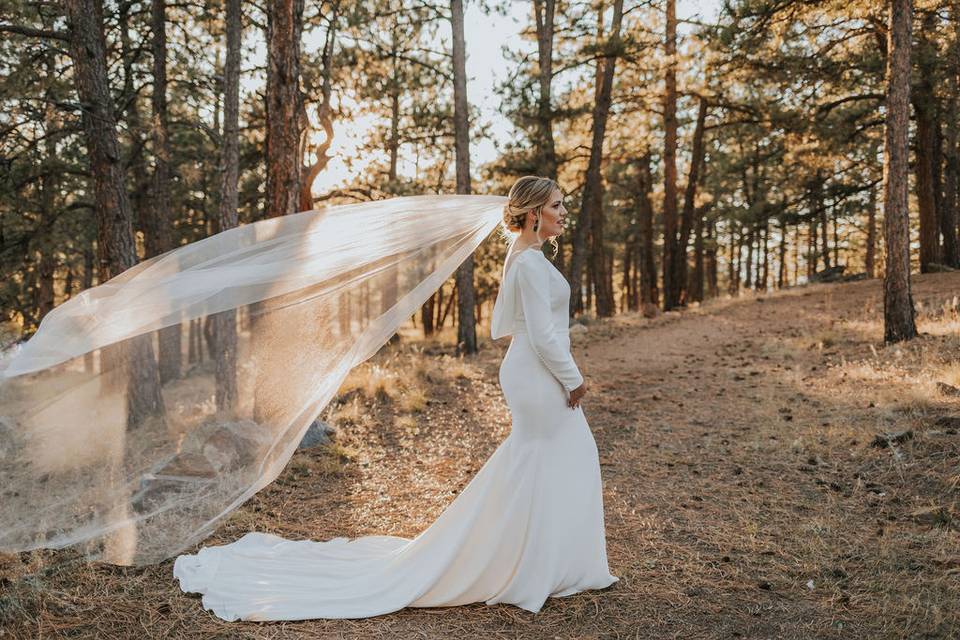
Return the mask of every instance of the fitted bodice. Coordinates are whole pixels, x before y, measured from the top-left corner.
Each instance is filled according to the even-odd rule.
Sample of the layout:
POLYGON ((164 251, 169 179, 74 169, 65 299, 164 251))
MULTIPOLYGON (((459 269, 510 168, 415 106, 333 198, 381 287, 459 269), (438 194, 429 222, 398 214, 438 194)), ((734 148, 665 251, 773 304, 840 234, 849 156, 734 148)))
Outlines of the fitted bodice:
POLYGON ((570 287, 562 273, 553 265, 539 249, 530 247, 523 249, 508 257, 505 263, 500 287, 495 303, 491 323, 491 338, 496 339, 509 335, 528 332, 528 323, 525 318, 519 290, 520 280, 517 276, 519 269, 536 269, 539 273, 538 284, 546 282, 547 288, 546 294, 549 301, 550 318, 554 330, 565 333, 569 331, 569 309, 570 287))
POLYGON ((491 324, 491 338, 496 339, 507 335, 524 336, 523 342, 533 351, 545 367, 569 392, 583 384, 583 378, 570 352, 569 313, 570 288, 565 278, 538 249, 527 248, 508 256, 493 312, 491 324))

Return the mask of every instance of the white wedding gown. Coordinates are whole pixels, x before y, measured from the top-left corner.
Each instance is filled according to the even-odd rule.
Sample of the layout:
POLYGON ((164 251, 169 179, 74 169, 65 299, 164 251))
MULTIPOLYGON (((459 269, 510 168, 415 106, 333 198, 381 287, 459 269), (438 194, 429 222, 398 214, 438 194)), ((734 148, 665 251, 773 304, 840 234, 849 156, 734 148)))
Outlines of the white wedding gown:
POLYGON ((536 614, 548 597, 560 597, 591 589, 602 589, 619 580, 608 569, 600 469, 596 444, 581 407, 572 409, 566 405, 568 392, 580 385, 583 379, 570 352, 568 310, 570 290, 566 280, 538 248, 528 248, 508 254, 493 314, 491 337, 513 336, 500 367, 499 381, 512 417, 512 430, 456 498, 429 527, 412 539, 383 535, 333 538, 327 541, 289 540, 255 531, 228 545, 204 547, 195 555, 177 556, 173 572, 184 592, 202 592, 202 605, 224 620, 298 620, 316 618, 365 618, 409 607, 444 607, 478 602, 512 604, 536 614))

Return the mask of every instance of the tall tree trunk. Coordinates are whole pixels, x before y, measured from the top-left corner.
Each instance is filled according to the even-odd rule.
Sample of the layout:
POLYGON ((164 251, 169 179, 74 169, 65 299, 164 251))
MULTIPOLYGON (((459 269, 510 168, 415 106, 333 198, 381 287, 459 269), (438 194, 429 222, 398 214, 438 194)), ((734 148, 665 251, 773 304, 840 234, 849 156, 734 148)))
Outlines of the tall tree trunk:
POLYGON ((624 313, 632 307, 632 297, 631 274, 633 259, 632 253, 634 246, 632 238, 628 238, 624 245, 624 255, 621 266, 621 294, 619 312, 624 313))
POLYGON ((556 0, 533 0, 538 48, 538 82, 537 127, 538 131, 537 164, 539 175, 556 179, 558 166, 553 132, 552 88, 553 66, 553 45, 556 0))
MULTIPOLYGON (((266 165, 265 215, 269 218, 282 216, 297 212, 301 194, 300 181, 301 162, 302 96, 300 89, 300 55, 304 0, 272 0, 267 2, 266 165)), ((285 415, 288 408, 276 405, 277 387, 286 383, 269 364, 282 361, 286 356, 281 350, 295 350, 296 346, 267 338, 273 331, 263 323, 271 323, 271 300, 262 300, 249 306, 251 328, 255 327, 251 353, 256 364, 253 418, 258 424, 273 425, 285 415)), ((296 353, 289 353, 290 358, 296 357, 296 353)))
MULTIPOLYGON (((38 325, 46 314, 54 308, 55 298, 54 280, 56 267, 56 254, 53 246, 42 246, 38 257, 37 270, 37 286, 35 293, 36 321, 38 325)), ((45 210, 41 213, 46 218, 56 213, 51 210, 45 210)))
POLYGON ((833 243, 833 263, 838 266, 841 264, 840 259, 839 223, 838 222, 838 208, 835 203, 831 208, 832 229, 833 243))
POLYGON ((301 162, 299 157, 302 109, 302 97, 300 89, 300 53, 304 0, 275 0, 267 3, 266 158, 267 165, 266 190, 266 217, 275 217, 297 212, 299 203, 301 162))
MULTIPOLYGON (((587 269, 586 274, 587 280, 586 284, 585 303, 585 309, 590 309, 593 305, 593 297, 595 290, 593 279, 594 269, 587 269)), ((591 255, 591 260, 595 259, 595 257, 591 255)))
MULTIPOLYGON (((394 191, 398 186, 398 174, 400 141, 401 97, 402 82, 400 61, 402 53, 399 31, 401 15, 397 13, 390 25, 390 50, 385 54, 389 57, 391 74, 387 90, 390 100, 390 133, 387 142, 389 157, 387 191, 394 191)), ((381 312, 385 312, 397 302, 396 296, 399 273, 397 265, 390 265, 384 275, 386 285, 381 302, 381 312)), ((446 158, 442 169, 439 173, 437 189, 440 189, 445 172, 446 158)), ((394 332, 388 340, 389 345, 400 341, 400 333, 394 332)))
POLYGON ((793 276, 792 283, 795 285, 799 284, 800 264, 800 255, 801 251, 800 247, 801 237, 801 224, 799 219, 794 226, 793 259, 793 276))
POLYGON ((886 250, 884 288, 884 332, 886 343, 912 339, 917 335, 910 279, 908 184, 909 156, 910 63, 912 0, 890 0, 886 73, 886 116, 883 179, 884 189, 884 218, 886 250))
MULTIPOLYGON (((86 245, 83 251, 83 276, 81 282, 83 290, 88 289, 93 286, 95 273, 94 262, 94 253, 92 245, 86 245)), ((84 373, 92 373, 95 368, 94 355, 92 351, 89 351, 84 354, 84 373)))
POLYGON ((958 106, 960 99, 960 0, 951 0, 950 15, 954 28, 953 38, 949 52, 949 63, 947 67, 947 101, 944 112, 945 131, 944 142, 945 169, 943 187, 944 192, 941 215, 941 232, 944 238, 943 253, 943 262, 954 268, 960 268, 960 249, 958 243, 958 189, 960 166, 958 143, 958 120, 960 113, 958 106))
POLYGON ((917 50, 918 82, 911 94, 916 120, 915 170, 919 221, 920 269, 921 273, 929 272, 932 264, 939 263, 939 226, 937 218, 935 174, 938 167, 936 147, 937 138, 936 99, 933 85, 937 62, 937 48, 926 35, 935 25, 935 13, 929 12, 925 16, 919 37, 917 50))
POLYGON ((663 155, 664 177, 664 195, 663 218, 664 227, 663 272, 664 310, 671 310, 679 304, 680 286, 676 280, 677 268, 675 264, 679 258, 676 254, 677 246, 677 168, 676 164, 677 142, 677 68, 676 51, 677 37, 676 0, 666 0, 665 66, 665 88, 663 100, 664 120, 664 148, 663 155))
POLYGON ((762 265, 757 285, 756 289, 763 291, 767 290, 769 279, 769 219, 764 219, 762 235, 763 239, 761 248, 762 254, 762 265))
MULTIPOLYGON (((453 38, 454 94, 454 115, 457 194, 471 194, 471 186, 469 156, 469 105, 467 99, 463 0, 451 0, 451 17, 453 38)), ((478 351, 475 316, 474 259, 472 253, 457 269, 458 309, 458 332, 457 353, 473 354, 478 351)))
MULTIPOLYGON (((824 186, 824 179, 820 172, 818 171, 812 183, 811 190, 811 206, 818 219, 818 226, 820 233, 819 252, 824 264, 824 269, 831 269, 831 259, 828 235, 828 219, 823 190, 824 186)), ((814 265, 814 272, 816 272, 816 262, 814 265)))
POLYGON ((641 275, 641 303, 659 306, 659 293, 657 273, 655 262, 654 246, 653 209, 651 198, 653 183, 651 164, 651 153, 648 149, 639 159, 638 174, 638 214, 641 237, 641 255, 639 259, 641 275))
MULTIPOLYGON (((152 205, 149 232, 145 232, 146 257, 152 257, 172 249, 175 245, 172 235, 172 204, 170 192, 171 162, 167 100, 165 0, 152 0, 151 8, 153 68, 152 117, 151 131, 154 156, 154 167, 151 194, 152 205)), ((161 384, 180 377, 181 371, 181 323, 159 330, 159 367, 161 384)))
POLYGON ((423 333, 425 337, 432 336, 435 330, 434 325, 434 318, 437 295, 436 291, 425 303, 421 308, 421 323, 423 327, 423 333))
MULTIPOLYGON (((700 225, 702 220, 693 220, 696 212, 695 205, 697 190, 701 177, 705 155, 704 132, 708 105, 707 98, 700 96, 698 112, 693 138, 691 161, 685 193, 679 232, 674 261, 675 276, 673 281, 679 289, 676 298, 677 304, 685 304, 685 289, 688 277, 687 250, 690 234, 694 224, 700 225)), ((700 296, 702 299, 702 286, 700 296)))
MULTIPOLYGON (((605 54, 597 60, 595 98, 592 116, 592 135, 591 148, 585 180, 581 210, 575 238, 571 272, 571 289, 580 281, 586 253, 586 230, 590 228, 590 251, 597 317, 610 317, 614 311, 613 295, 607 263, 603 232, 604 224, 602 171, 603 145, 607 121, 612 101, 612 88, 616 61, 620 47, 620 34, 623 12, 623 0, 614 0, 611 30, 605 44, 605 54)), ((570 313, 574 313, 576 302, 574 298, 579 298, 579 286, 576 286, 577 293, 571 296, 570 313)), ((598 13, 598 24, 603 28, 604 12, 602 4, 598 13)))
MULTIPOLYGON (((97 255, 99 282, 103 283, 136 264, 138 260, 132 226, 132 216, 125 184, 112 98, 110 94, 102 19, 103 11, 99 0, 68 0, 66 4, 71 33, 71 54, 74 64, 74 79, 80 100, 85 106, 82 119, 86 138, 97 225, 97 255)), ((163 403, 158 372, 150 335, 145 335, 105 350, 103 362, 129 375, 128 412, 128 428, 139 426, 149 415, 163 415, 163 403)), ((121 375, 114 382, 124 382, 121 375)))
POLYGON ((869 192, 867 216, 867 233, 866 246, 865 273, 868 278, 874 278, 876 274, 875 260, 876 252, 876 187, 871 187, 869 192))
POLYGON ((716 218, 712 216, 708 219, 707 232, 707 268, 708 294, 710 298, 715 298, 719 296, 718 267, 718 239, 716 225, 716 218))
POLYGON ((393 48, 390 54, 391 58, 392 80, 389 84, 390 108, 390 131, 387 143, 389 156, 388 173, 388 179, 392 187, 397 181, 398 173, 400 138, 400 98, 401 84, 399 59, 400 53, 395 30, 394 37, 390 42, 393 48))
POLYGON ((782 289, 786 286, 787 272, 786 274, 787 252, 787 234, 788 230, 785 218, 782 214, 779 219, 780 242, 779 243, 779 256, 777 282, 777 289, 782 289))
MULTIPOLYGON (((39 183, 41 196, 41 228, 48 231, 42 235, 43 243, 39 248, 40 254, 38 268, 39 285, 36 300, 37 312, 36 319, 38 324, 55 307, 55 292, 54 283, 57 261, 56 245, 52 237, 53 223, 57 216, 58 196, 60 176, 56 171, 49 170, 41 178, 39 183)), ((44 122, 47 131, 59 130, 57 110, 51 102, 44 105, 44 122)), ((43 141, 44 163, 53 163, 57 157, 56 137, 48 134, 43 141)), ((51 53, 46 58, 46 77, 53 78, 57 73, 55 61, 51 53)))
MULTIPOLYGON (((215 222, 216 233, 238 226, 239 128, 239 82, 241 58, 241 0, 226 0, 226 54, 223 85, 223 129, 220 162, 220 189, 221 197, 215 222)), ((233 414, 238 399, 237 380, 237 333, 236 310, 228 310, 211 316, 215 365, 215 391, 217 410, 233 414)))
MULTIPOLYGON (((97 228, 97 255, 99 282, 104 282, 136 264, 138 258, 133 233, 132 215, 125 185, 113 104, 108 77, 101 0, 66 0, 73 74, 80 103, 84 105, 82 120, 86 140, 97 228)), ((100 350, 102 388, 108 393, 121 393, 127 402, 126 430, 140 428, 150 417, 159 420, 157 428, 164 429, 164 408, 158 369, 154 354, 151 334, 144 334, 100 350)), ((135 524, 116 529, 107 537, 104 559, 119 564, 132 564, 136 547, 135 524)), ((116 459, 103 461, 100 470, 111 491, 116 491, 124 480, 122 452, 126 449, 122 443, 115 443, 115 450, 121 452, 116 459)), ((129 521, 129 503, 125 497, 112 505, 111 521, 129 521)))
POLYGON ((704 244, 704 222, 702 213, 698 212, 695 222, 694 233, 694 270, 688 286, 689 293, 688 297, 690 301, 702 302, 704 298, 704 285, 705 267, 704 244))
POLYGON ((730 229, 730 256, 727 262, 727 291, 732 297, 738 294, 737 283, 740 273, 739 259, 737 255, 737 229, 731 222, 730 229))
POLYGON ((446 323, 447 317, 451 315, 450 312, 453 307, 453 303, 457 298, 457 291, 458 287, 455 281, 452 291, 446 300, 446 304, 443 309, 437 324, 437 327, 441 329, 446 323))
POLYGON ((630 218, 627 230, 627 238, 625 245, 623 270, 624 278, 623 285, 626 291, 626 302, 624 310, 635 311, 639 309, 640 301, 639 270, 640 260, 642 253, 641 241, 642 235, 641 218, 639 210, 639 193, 637 200, 638 210, 630 218))
POLYGON ((127 143, 133 151, 128 162, 127 179, 129 188, 134 230, 140 230, 145 238, 152 235, 152 216, 150 210, 150 189, 151 175, 147 168, 143 142, 144 128, 136 94, 136 49, 130 37, 131 27, 130 22, 131 10, 135 8, 132 3, 118 3, 118 29, 121 47, 121 58, 123 62, 123 95, 128 107, 123 115, 126 125, 120 129, 127 134, 127 143))

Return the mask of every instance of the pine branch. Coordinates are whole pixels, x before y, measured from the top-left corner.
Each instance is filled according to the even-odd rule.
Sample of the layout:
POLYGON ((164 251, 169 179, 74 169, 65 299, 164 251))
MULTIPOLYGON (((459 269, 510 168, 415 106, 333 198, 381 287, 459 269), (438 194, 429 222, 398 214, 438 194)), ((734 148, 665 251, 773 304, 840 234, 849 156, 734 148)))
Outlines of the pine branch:
POLYGON ((63 31, 36 29, 22 25, 6 24, 0 24, 0 33, 10 33, 30 37, 45 39, 54 39, 64 41, 69 41, 69 34, 63 31))

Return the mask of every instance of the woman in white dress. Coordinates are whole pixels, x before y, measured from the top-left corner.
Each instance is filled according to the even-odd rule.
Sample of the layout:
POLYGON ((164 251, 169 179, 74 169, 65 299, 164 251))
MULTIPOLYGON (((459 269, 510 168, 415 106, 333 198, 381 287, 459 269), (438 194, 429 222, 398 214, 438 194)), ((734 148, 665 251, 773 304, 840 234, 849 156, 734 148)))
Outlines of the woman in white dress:
POLYGON ((412 539, 383 535, 331 539, 327 541, 291 540, 253 531, 230 545, 203 547, 196 555, 179 555, 172 570, 184 592, 202 592, 202 605, 224 620, 288 620, 372 617, 408 607, 444 607, 478 602, 512 604, 536 614, 547 599, 606 587, 620 579, 609 572, 606 549, 601 477, 597 448, 580 403, 587 387, 570 351, 568 311, 570 288, 564 277, 541 252, 542 238, 561 234, 566 213, 556 181, 527 175, 514 183, 504 210, 504 227, 517 234, 508 252, 492 319, 491 337, 513 336, 499 370, 499 381, 512 417, 511 432, 456 498, 429 527, 412 539))

